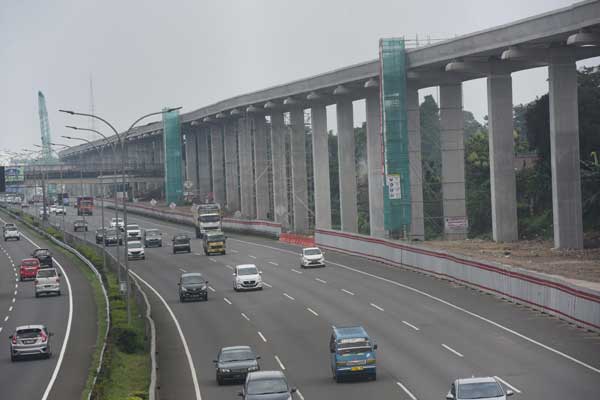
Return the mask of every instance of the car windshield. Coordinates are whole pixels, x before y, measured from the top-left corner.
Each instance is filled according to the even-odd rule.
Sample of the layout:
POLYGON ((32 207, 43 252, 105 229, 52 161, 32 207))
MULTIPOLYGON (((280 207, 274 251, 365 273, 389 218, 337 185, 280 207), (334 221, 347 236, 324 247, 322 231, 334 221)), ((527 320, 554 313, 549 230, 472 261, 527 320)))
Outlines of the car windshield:
POLYGON ((96 232, 96 233, 101 234, 103 234, 105 230, 101 229, 98 229, 96 232))
POLYGON ((212 235, 208 236, 207 240, 210 241, 224 241, 225 239, 224 235, 220 234, 218 235, 212 235))
POLYGON ((128 242, 128 248, 133 249, 138 249, 142 247, 141 243, 139 242, 128 242))
POLYGON ((107 230, 106 233, 107 236, 110 235, 116 236, 117 232, 117 231, 113 229, 111 230, 107 230))
POLYGON ((40 336, 41 329, 37 328, 32 328, 28 329, 23 329, 18 331, 17 334, 18 337, 23 339, 34 338, 40 336))
POLYGON ((321 251, 318 249, 305 249, 304 252, 305 255, 310 255, 308 256, 317 255, 321 255, 321 251))
POLYGON ((242 276, 247 275, 254 275, 258 274, 256 267, 244 267, 238 269, 238 275, 242 276))
POLYGON ((274 378, 270 379, 266 379, 252 380, 248 381, 247 386, 247 393, 250 395, 266 394, 277 393, 285 393, 289 391, 288 386, 285 380, 281 378, 274 378))
POLYGON ((248 349, 238 349, 234 350, 228 350, 221 352, 220 356, 219 361, 224 362, 241 361, 250 360, 255 360, 256 357, 252 350, 248 349))
POLYGON ((57 274, 56 270, 52 269, 41 269, 43 270, 39 270, 37 274, 37 278, 45 278, 56 277, 57 275, 57 274))
POLYGON ((146 236, 149 237, 156 237, 161 235, 161 233, 159 231, 155 230, 147 230, 146 232, 146 236))
POLYGON ((205 216, 200 216, 200 222, 206 223, 217 222, 221 219, 220 218, 218 215, 203 215, 205 216))
POLYGON ((186 235, 182 235, 180 236, 176 236, 174 237, 174 241, 180 243, 184 242, 188 242, 189 240, 189 239, 186 235))
POLYGON ((27 260, 22 262, 22 266, 35 266, 39 265, 39 262, 36 260, 27 260))
POLYGON ((343 339, 338 342, 337 346, 337 350, 338 354, 342 355, 353 354, 359 354, 373 351, 372 350, 372 347, 369 341, 365 338, 355 338, 351 339, 343 339))
POLYGON ((50 255, 50 253, 49 251, 44 249, 39 249, 41 250, 37 250, 34 252, 34 256, 39 257, 45 257, 50 255))
POLYGON ((74 222, 77 225, 83 225, 87 224, 87 222, 83 220, 78 220, 74 222))
POLYGON ((9 227, 5 230, 10 231, 17 231, 17 228, 15 227, 9 227))
POLYGON ((127 225, 127 229, 130 230, 139 230, 139 226, 137 225, 127 225))
POLYGON ((123 220, 119 218, 117 222, 117 220, 118 219, 112 218, 111 221, 112 223, 116 223, 116 222, 122 223, 123 221, 123 220))
POLYGON ((479 383, 459 384, 458 397, 461 399, 478 399, 482 398, 499 397, 504 395, 499 385, 495 382, 483 382, 479 383))
POLYGON ((185 284, 200 284, 204 283, 204 279, 203 279, 202 275, 198 274, 199 275, 195 275, 183 276, 182 278, 182 282, 185 284))

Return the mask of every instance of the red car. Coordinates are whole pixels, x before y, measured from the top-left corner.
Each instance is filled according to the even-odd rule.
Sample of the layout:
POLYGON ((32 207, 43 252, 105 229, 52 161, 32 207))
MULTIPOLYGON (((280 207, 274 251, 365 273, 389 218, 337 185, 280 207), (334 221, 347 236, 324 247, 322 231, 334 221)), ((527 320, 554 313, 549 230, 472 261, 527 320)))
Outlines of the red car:
POLYGON ((20 280, 22 281, 28 279, 35 279, 37 272, 40 268, 40 263, 38 259, 34 258, 29 258, 21 261, 20 270, 20 280))

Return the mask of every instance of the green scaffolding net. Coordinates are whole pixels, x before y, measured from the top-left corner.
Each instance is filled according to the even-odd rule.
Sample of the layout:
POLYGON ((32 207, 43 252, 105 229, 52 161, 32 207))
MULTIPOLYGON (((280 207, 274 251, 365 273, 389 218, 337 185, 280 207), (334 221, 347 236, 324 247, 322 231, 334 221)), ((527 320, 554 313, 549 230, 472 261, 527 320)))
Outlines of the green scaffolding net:
POLYGON ((404 39, 390 38, 392 39, 381 39, 379 49, 380 54, 382 114, 382 135, 384 163, 384 222, 385 228, 393 237, 406 232, 410 232, 411 212, 410 177, 408 141, 407 111, 406 96, 406 64, 404 39))
POLYGON ((182 204, 183 198, 182 154, 181 135, 181 129, 179 111, 163 112, 164 150, 165 186, 165 195, 167 204, 174 203, 178 205, 182 204))

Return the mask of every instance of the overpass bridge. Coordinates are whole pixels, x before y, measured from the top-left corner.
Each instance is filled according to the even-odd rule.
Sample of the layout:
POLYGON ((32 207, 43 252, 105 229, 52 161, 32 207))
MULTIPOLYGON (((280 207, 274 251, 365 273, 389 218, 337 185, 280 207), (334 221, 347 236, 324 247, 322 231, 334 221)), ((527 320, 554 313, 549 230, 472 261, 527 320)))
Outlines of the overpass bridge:
MULTIPOLYGON (((366 114, 370 231, 373 236, 384 236, 382 155, 380 83, 381 75, 379 59, 223 100, 181 115, 186 180, 192 181, 199 195, 210 194, 218 202, 250 219, 273 219, 289 229, 301 233, 309 230, 309 215, 314 213, 315 228, 331 228, 331 201, 326 106, 336 104, 338 138, 341 230, 357 233, 358 227, 353 101, 365 99, 366 114), (309 111, 312 136, 314 206, 309 206, 305 115, 309 111)), ((548 66, 554 233, 556 246, 562 248, 582 248, 583 240, 579 167, 578 114, 576 61, 600 55, 600 2, 585 1, 561 9, 430 45, 406 50, 406 88, 411 197, 411 222, 408 238, 424 239, 420 125, 418 89, 438 86, 440 94, 443 212, 447 221, 466 221, 462 96, 462 82, 474 79, 487 78, 493 237, 498 241, 518 240, 513 138, 512 91, 511 73, 540 66, 548 66)), ((164 164, 163 123, 156 122, 131 130, 126 137, 127 160, 151 164, 164 164)), ((105 163, 119 165, 119 150, 98 155, 92 145, 84 144, 60 152, 61 161, 68 163, 105 163)), ((447 223, 446 238, 464 238, 465 230, 455 230, 447 223)), ((110 144, 98 140, 95 145, 102 148, 110 144)))

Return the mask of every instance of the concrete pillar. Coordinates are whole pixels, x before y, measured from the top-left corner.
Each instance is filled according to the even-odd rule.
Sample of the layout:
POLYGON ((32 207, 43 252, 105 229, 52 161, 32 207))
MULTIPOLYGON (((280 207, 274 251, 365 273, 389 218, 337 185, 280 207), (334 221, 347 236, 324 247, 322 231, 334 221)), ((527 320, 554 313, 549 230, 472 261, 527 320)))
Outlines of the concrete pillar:
POLYGON ((185 149, 186 161, 185 168, 185 172, 186 181, 190 181, 193 185, 191 191, 195 192, 198 186, 198 166, 197 143, 196 144, 197 137, 196 130, 192 131, 191 130, 186 133, 185 149))
POLYGON ((198 163, 198 179, 195 185, 195 192, 204 200, 211 191, 210 161, 208 140, 209 130, 203 127, 198 133, 196 137, 196 151, 198 163))
POLYGON ((238 118, 238 136, 240 187, 241 212, 243 218, 253 219, 255 215, 254 184, 254 178, 252 162, 252 139, 250 127, 250 120, 246 117, 238 118))
POLYGON ((270 199, 269 190, 269 166, 267 150, 267 134, 265 116, 261 114, 252 116, 254 140, 254 148, 255 196, 256 218, 260 220, 266 220, 268 216, 270 199))
POLYGON ((370 230, 370 235, 377 237, 385 237, 384 218, 383 189, 382 154, 382 145, 380 129, 380 104, 379 93, 376 91, 371 91, 367 96, 365 100, 366 110, 366 134, 367 154, 368 176, 369 202, 370 230))
POLYGON ((449 240, 458 240, 466 238, 467 231, 464 227, 466 222, 465 181, 464 158, 464 121, 462 105, 462 83, 440 86, 440 110, 441 132, 443 209, 445 225, 445 237, 449 240))
POLYGON ((212 125, 210 129, 211 143, 212 181, 213 198, 214 202, 224 205, 226 201, 225 194, 225 183, 224 160, 223 133, 223 125, 212 125))
POLYGON ((237 120, 229 120, 224 123, 225 128, 224 135, 225 172, 226 206, 230 213, 234 213, 240 209, 238 170, 237 143, 237 120))
POLYGON ((408 138, 409 163, 410 173, 411 211, 411 226, 410 239, 423 241, 425 239, 424 224, 423 181, 421 150, 420 112, 418 92, 417 88, 409 84, 407 87, 407 116, 408 138))
POLYGON ((345 98, 339 100, 336 107, 337 117, 338 139, 339 190, 340 198, 341 231, 358 233, 357 194, 356 167, 355 160, 355 143, 353 121, 353 105, 350 99, 345 98))
POLYGON ((577 87, 577 72, 574 60, 568 59, 556 59, 548 67, 549 77, 550 134, 553 208, 554 247, 579 249, 583 248, 583 235, 580 171, 578 104, 577 87))
POLYGON ((487 78, 488 109, 489 127, 489 151, 491 196, 493 239, 500 242, 510 242, 518 240, 517 204, 516 193, 516 181, 514 169, 513 107, 512 98, 512 81, 510 73, 500 75, 492 75, 487 78))
POLYGON ((271 143, 273 200, 274 204, 274 218, 275 222, 281 223, 284 230, 289 229, 289 224, 287 186, 286 161, 285 140, 284 134, 286 130, 282 113, 277 112, 271 115, 271 143))
POLYGON ((306 233, 308 229, 308 189, 306 165, 306 138, 304 122, 304 110, 301 108, 295 108, 290 111, 291 135, 291 163, 292 185, 292 198, 294 229, 295 233, 306 233))
POLYGON ((326 106, 323 104, 314 104, 311 109, 312 139, 313 169, 314 193, 315 215, 315 228, 331 229, 331 201, 330 182, 329 157, 326 106))

